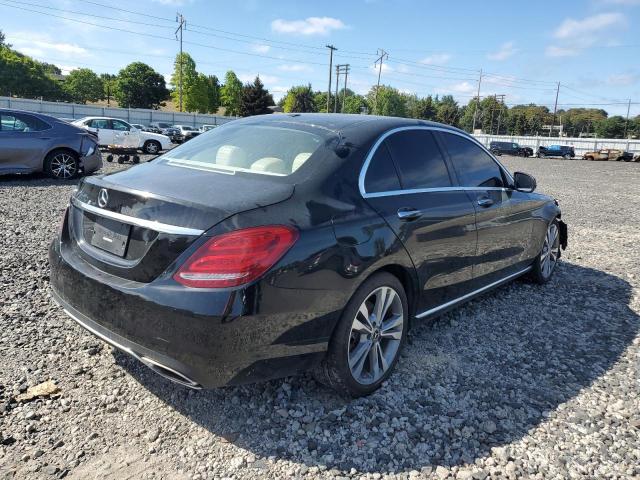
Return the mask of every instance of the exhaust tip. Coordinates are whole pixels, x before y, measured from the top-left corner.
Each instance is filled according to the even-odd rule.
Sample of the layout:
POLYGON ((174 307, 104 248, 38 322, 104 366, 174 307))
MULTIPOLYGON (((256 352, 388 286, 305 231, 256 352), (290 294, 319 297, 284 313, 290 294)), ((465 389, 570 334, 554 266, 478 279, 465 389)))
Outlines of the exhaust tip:
POLYGON ((175 383, 197 390, 202 389, 202 386, 186 375, 154 360, 148 357, 141 356, 143 357, 139 357, 140 361, 156 373, 165 378, 175 383))

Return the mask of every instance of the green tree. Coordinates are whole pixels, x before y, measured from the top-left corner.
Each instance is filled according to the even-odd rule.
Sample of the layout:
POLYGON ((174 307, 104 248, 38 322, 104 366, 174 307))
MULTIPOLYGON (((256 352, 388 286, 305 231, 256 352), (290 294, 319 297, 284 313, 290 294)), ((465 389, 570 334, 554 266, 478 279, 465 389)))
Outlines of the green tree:
POLYGON ((302 113, 311 112, 316 112, 317 108, 313 92, 310 84, 307 86, 298 86, 290 88, 284 99, 283 108, 284 112, 288 113, 293 112, 298 112, 302 113))
POLYGON ((72 71, 66 76, 63 87, 69 97, 72 101, 84 104, 88 101, 95 102, 103 98, 104 86, 97 74, 90 69, 86 68, 81 68, 72 71))
POLYGON ((450 125, 457 126, 460 114, 457 102, 454 99, 452 95, 446 95, 438 102, 437 109, 436 118, 438 122, 444 123, 450 125))
POLYGON ((186 111, 197 111, 197 102, 191 96, 195 93, 197 96, 197 92, 192 92, 198 82, 198 74, 196 70, 196 64, 192 57, 186 52, 176 55, 174 63, 174 71, 170 79, 171 83, 174 87, 171 96, 176 106, 180 106, 180 85, 182 80, 182 109, 186 111))
POLYGON ((45 62, 40 62, 40 63, 47 74, 52 75, 62 75, 62 73, 61 69, 57 66, 53 64, 45 62))
POLYGON ((609 138, 624 138, 625 122, 625 118, 621 116, 613 116, 599 121, 595 124, 595 131, 598 137, 609 138))
POLYGON ((65 95, 58 83, 49 77, 45 69, 40 62, 38 62, 25 55, 13 50, 6 45, 0 48, 0 94, 17 96, 28 98, 37 98, 41 97, 46 100, 63 100, 65 95))
POLYGON ((0 29, 0 47, 4 47, 11 48, 11 45, 6 43, 5 40, 5 35, 0 29))
POLYGON ((115 87, 114 96, 120 106, 126 108, 145 108, 158 109, 169 96, 164 77, 149 66, 141 62, 135 62, 130 64, 119 72, 115 87))
POLYGON ((225 74, 225 82, 221 89, 221 103, 225 108, 225 115, 236 116, 240 115, 242 100, 243 86, 242 84, 234 72, 230 70, 225 74))
POLYGON ((269 92, 265 88, 259 77, 256 77, 253 83, 248 83, 243 87, 240 110, 240 116, 244 117, 248 116, 266 114, 272 113, 268 107, 275 105, 273 98, 269 92))
POLYGON ((371 112, 377 115, 403 117, 407 117, 406 106, 403 98, 398 90, 390 86, 383 85, 379 87, 376 101, 376 93, 377 87, 375 86, 371 88, 367 95, 367 101, 371 112))
POLYGON ((117 76, 113 74, 105 73, 100 74, 100 79, 102 80, 103 88, 103 94, 102 98, 107 100, 108 105, 112 104, 111 103, 111 99, 113 98, 115 89, 117 84, 117 76))
POLYGON ((194 111, 200 113, 216 113, 220 105, 220 88, 218 80, 215 75, 209 76, 199 73, 194 83, 190 87, 188 96, 186 98, 185 109, 188 111, 194 111))
POLYGON ((345 101, 345 105, 342 113, 359 114, 367 111, 367 103, 365 98, 361 95, 354 94, 347 97, 345 101))

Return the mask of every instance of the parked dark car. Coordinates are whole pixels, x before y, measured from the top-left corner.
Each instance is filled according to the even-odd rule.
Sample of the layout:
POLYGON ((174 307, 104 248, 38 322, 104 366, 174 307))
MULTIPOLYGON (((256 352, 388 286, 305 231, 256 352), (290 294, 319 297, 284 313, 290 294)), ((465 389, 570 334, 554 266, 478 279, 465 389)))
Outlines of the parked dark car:
POLYGON ((482 293, 525 274, 540 284, 550 280, 568 235, 557 202, 535 191, 535 178, 523 173, 511 174, 473 137, 455 128, 425 121, 361 115, 295 114, 251 117, 231 122, 186 143, 145 164, 105 176, 88 178, 80 183, 50 249, 52 295, 73 319, 108 343, 133 355, 159 374, 191 388, 241 384, 313 370, 317 378, 341 392, 355 396, 371 393, 388 377, 397 362, 411 321, 435 316, 482 293))
POLYGON ((513 142, 492 141, 490 144, 490 151, 495 155, 500 155, 504 154, 524 157, 528 157, 533 156, 533 149, 530 147, 524 147, 519 145, 518 143, 513 142))
POLYGON ((575 152, 573 146, 553 145, 547 147, 541 146, 538 148, 537 155, 539 158, 550 157, 561 157, 567 159, 571 159, 575 157, 575 152))
POLYGON ((84 130, 59 119, 46 115, 16 110, 0 109, 0 174, 43 172, 54 178, 63 179, 73 178, 81 172, 88 174, 101 168, 102 160, 96 137, 84 130))
POLYGON ((197 129, 193 127, 185 125, 174 125, 173 128, 178 129, 184 138, 184 142, 192 139, 196 137, 202 133, 197 129))
POLYGON ((155 133, 159 133, 168 136, 172 142, 178 144, 184 142, 185 140, 184 136, 181 131, 173 126, 169 123, 165 122, 151 122, 147 128, 149 132, 155 133))

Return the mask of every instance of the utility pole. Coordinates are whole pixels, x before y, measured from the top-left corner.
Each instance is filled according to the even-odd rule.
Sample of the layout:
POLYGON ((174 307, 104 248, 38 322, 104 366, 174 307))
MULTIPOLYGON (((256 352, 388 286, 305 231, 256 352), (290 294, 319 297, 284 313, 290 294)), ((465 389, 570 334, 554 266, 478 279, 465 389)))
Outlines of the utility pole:
POLYGON ((379 68, 378 76, 377 85, 374 98, 374 114, 378 114, 377 107, 377 103, 378 93, 380 85, 381 72, 382 70, 383 60, 388 57, 388 53, 383 49, 377 49, 377 53, 379 56, 376 61, 374 65, 378 66, 379 68), (379 67, 378 65, 379 62, 379 67))
POLYGON ((493 124, 494 108, 494 104, 497 103, 497 96, 498 95, 494 94, 494 103, 491 104, 490 126, 490 129, 489 134, 492 135, 493 133, 493 124))
POLYGON ((345 76, 344 87, 342 103, 342 112, 344 112, 346 95, 347 95, 347 82, 348 74, 350 70, 350 64, 347 64, 343 67, 345 67, 344 72, 345 76))
POLYGON ((552 123, 549 133, 549 137, 551 137, 552 131, 554 127, 555 123, 556 116, 557 110, 558 97, 559 95, 560 82, 557 83, 557 88, 554 106, 554 109, 552 123))
POLYGON ((498 135, 500 135, 500 130, 501 118, 504 107, 504 102, 505 94, 498 94, 494 96, 497 99, 498 96, 501 97, 500 104, 500 108, 499 112, 497 128, 496 133, 498 135))
POLYGON ((339 85, 339 78, 341 70, 341 65, 336 65, 336 83, 334 101, 334 113, 337 113, 338 91, 339 85))
POLYGON ((338 49, 332 45, 326 45, 326 46, 330 51, 329 75, 329 78, 327 94, 327 113, 329 113, 330 109, 330 98, 331 94, 332 78, 332 68, 333 68, 332 64, 333 52, 338 49))
POLYGON ((180 50, 179 59, 179 111, 182 112, 183 110, 183 29, 186 29, 186 20, 182 14, 178 13, 176 17, 176 21, 180 24, 179 25, 175 32, 177 40, 178 39, 177 35, 179 31, 180 50))
MULTIPOLYGON (((334 113, 337 113, 338 97, 339 85, 340 75, 345 73, 345 86, 346 84, 346 75, 349 68, 349 64, 340 64, 336 66, 336 82, 334 102, 334 113)), ((344 98, 343 100, 343 107, 344 105, 344 98)))
POLYGON ((475 132, 476 121, 480 103, 480 92, 482 77, 482 69, 480 69, 478 84, 477 95, 476 109, 474 110, 473 121, 472 129, 472 133, 475 132))
POLYGON ((629 115, 630 111, 631 99, 629 99, 628 102, 628 106, 626 116, 624 134, 624 138, 628 138, 627 135, 628 127, 629 115))

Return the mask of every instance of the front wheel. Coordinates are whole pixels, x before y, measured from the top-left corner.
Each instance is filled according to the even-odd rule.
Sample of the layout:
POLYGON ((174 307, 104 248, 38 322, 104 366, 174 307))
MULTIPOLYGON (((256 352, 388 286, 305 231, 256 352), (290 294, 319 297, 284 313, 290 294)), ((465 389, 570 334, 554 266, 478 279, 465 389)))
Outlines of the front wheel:
POLYGON ((553 273, 561 255, 560 250, 560 238, 558 224, 558 220, 554 219, 549 225, 546 233, 541 251, 534 261, 530 276, 532 280, 539 284, 543 284, 549 281, 553 273))
POLYGON ((568 160, 572 158, 573 157, 569 154, 566 154, 562 157, 567 160, 568 160))
POLYGON ((151 155, 156 154, 161 150, 161 144, 155 140, 151 140, 144 143, 143 150, 144 152, 151 155))
POLYGON ((326 357, 314 373, 317 380, 343 394, 354 397, 367 395, 375 391, 389 377, 397 362, 406 338, 408 322, 408 304, 406 294, 402 285, 396 277, 388 273, 377 273, 363 283, 354 294, 343 311, 341 317, 329 345, 329 349, 326 357))

